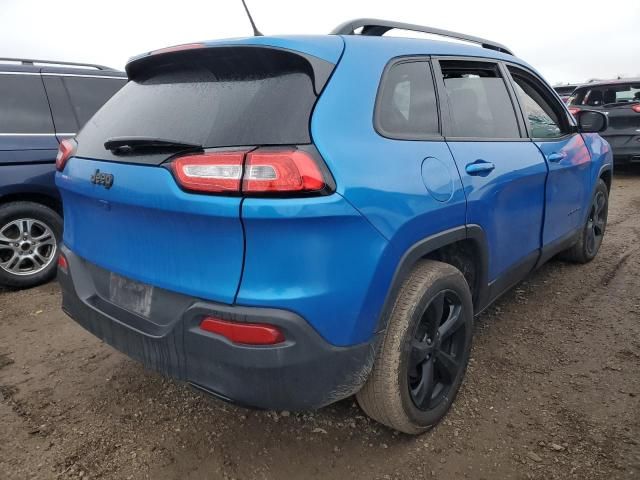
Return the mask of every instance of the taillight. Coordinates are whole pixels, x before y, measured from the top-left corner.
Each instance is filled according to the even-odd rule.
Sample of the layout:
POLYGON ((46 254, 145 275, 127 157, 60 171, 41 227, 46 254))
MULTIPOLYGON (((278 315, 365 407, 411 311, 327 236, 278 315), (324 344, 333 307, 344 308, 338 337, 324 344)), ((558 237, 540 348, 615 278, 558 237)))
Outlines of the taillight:
POLYGON ((297 150, 275 151, 262 151, 258 150, 247 154, 246 170, 243 180, 242 191, 248 193, 309 192, 322 190, 325 186, 325 182, 323 176, 314 159, 304 151, 297 150))
POLYGON ((244 151, 236 151, 232 152, 217 152, 191 155, 180 157, 174 160, 171 165, 180 185, 186 189, 195 191, 216 193, 233 192, 239 192, 243 169, 244 151))
POLYGON ((167 53, 181 51, 197 49, 204 48, 206 44, 200 43, 191 43, 187 44, 184 44, 167 47, 151 51, 148 55, 154 55, 167 53))
POLYGON ((70 139, 60 141, 59 149, 56 158, 56 169, 59 171, 63 171, 67 161, 75 152, 77 144, 74 140, 70 139))
POLYGON ((189 155, 177 158, 170 164, 179 184, 186 190, 219 194, 232 193, 241 193, 249 195, 290 194, 321 192, 328 185, 316 160, 307 152, 295 149, 277 150, 266 149, 249 152, 241 151, 213 152, 189 155))
POLYGON ((634 112, 639 113, 640 113, 640 104, 636 104, 631 107, 634 112))
POLYGON ((285 341, 284 335, 277 327, 268 324, 256 323, 234 322, 211 317, 205 317, 199 326, 202 330, 223 336, 234 343, 246 345, 273 345, 281 343, 285 341))
POLYGON ((581 109, 577 107, 568 107, 569 112, 573 115, 574 115, 580 111, 581 109))
POLYGON ((59 269, 66 273, 68 272, 68 262, 66 258, 62 253, 58 257, 57 264, 59 269))

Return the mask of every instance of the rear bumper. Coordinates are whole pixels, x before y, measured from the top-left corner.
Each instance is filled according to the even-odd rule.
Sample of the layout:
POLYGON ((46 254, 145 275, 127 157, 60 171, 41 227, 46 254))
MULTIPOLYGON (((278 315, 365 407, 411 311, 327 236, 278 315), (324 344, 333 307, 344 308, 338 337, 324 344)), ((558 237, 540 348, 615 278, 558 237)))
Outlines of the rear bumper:
POLYGON ((247 406, 272 409, 302 410, 322 407, 355 393, 365 381, 373 365, 378 337, 373 337, 370 342, 348 347, 337 347, 326 342, 304 319, 292 312, 267 308, 255 308, 218 304, 160 289, 154 289, 149 317, 140 316, 109 302, 109 272, 87 262, 63 246, 62 251, 68 262, 68 272, 59 271, 58 277, 63 293, 63 310, 86 330, 147 367, 191 384, 225 400, 247 406), (199 322, 208 314, 234 321, 263 322, 279 326, 287 340, 278 346, 256 347, 235 345, 223 337, 199 330, 199 322))
POLYGON ((640 164, 640 148, 635 151, 633 151, 626 153, 622 153, 614 152, 614 163, 618 165, 633 164, 640 164))
POLYGON ((640 135, 618 135, 608 136, 604 135, 603 138, 609 142, 613 153, 614 161, 617 164, 640 163, 640 135))

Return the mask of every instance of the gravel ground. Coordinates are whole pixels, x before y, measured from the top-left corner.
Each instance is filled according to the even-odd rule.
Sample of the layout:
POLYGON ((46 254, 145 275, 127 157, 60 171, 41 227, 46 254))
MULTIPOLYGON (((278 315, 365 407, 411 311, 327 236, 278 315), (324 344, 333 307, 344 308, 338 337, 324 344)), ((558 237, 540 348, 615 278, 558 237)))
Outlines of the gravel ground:
POLYGON ((397 434, 366 419, 351 398, 317 412, 303 413, 253 411, 227 405, 151 372, 95 339, 60 312, 59 288, 53 283, 29 291, 0 293, 0 479, 46 478, 167 479, 375 478, 384 479, 426 478, 451 479, 640 479, 640 185, 640 171, 617 176, 612 194, 609 229, 597 260, 582 267, 553 260, 511 291, 477 320, 472 358, 466 381, 452 411, 441 425, 419 438, 397 434))

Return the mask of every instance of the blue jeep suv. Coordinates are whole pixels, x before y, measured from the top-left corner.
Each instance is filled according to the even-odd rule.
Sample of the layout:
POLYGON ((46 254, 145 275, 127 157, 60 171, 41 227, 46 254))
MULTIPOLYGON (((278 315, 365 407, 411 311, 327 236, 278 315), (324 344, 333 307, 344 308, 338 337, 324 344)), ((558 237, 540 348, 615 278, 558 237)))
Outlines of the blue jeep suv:
POLYGON ((90 332, 149 367, 179 379, 220 398, 248 406, 287 410, 317 408, 355 394, 365 413, 382 423, 406 433, 422 433, 445 415, 461 385, 470 352, 474 317, 504 292, 557 253, 582 264, 595 258, 605 231, 612 166, 610 146, 596 133, 607 127, 604 114, 584 110, 574 119, 556 94, 531 67, 494 42, 431 28, 374 20, 358 20, 344 24, 327 36, 257 37, 190 44, 155 51, 131 59, 126 68, 131 81, 96 114, 73 141, 63 142, 57 182, 63 198, 65 229, 59 269, 64 311, 90 332), (391 29, 418 30, 467 41, 459 42, 383 37, 391 29))
POLYGON ((97 65, 22 59, 0 58, 0 285, 25 288, 40 284, 56 275, 57 242, 62 238, 61 202, 55 183, 55 161, 60 141, 72 137, 106 100, 126 82, 126 73, 97 65))

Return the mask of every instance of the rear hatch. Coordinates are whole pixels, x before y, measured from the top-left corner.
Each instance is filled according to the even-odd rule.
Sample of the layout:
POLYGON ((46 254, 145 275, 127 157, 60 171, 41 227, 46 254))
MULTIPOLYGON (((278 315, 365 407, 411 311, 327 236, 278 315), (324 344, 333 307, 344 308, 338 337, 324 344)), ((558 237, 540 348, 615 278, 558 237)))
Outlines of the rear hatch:
MULTIPOLYGON (((245 183, 262 186, 260 174, 269 182, 274 171, 267 163, 283 149, 295 162, 313 147, 309 131, 310 116, 318 96, 333 69, 334 64, 302 52, 267 46, 234 45, 212 46, 197 44, 156 52, 135 59, 126 67, 130 80, 87 124, 77 137, 74 151, 56 176, 63 199, 65 219, 64 244, 86 260, 118 275, 147 284, 193 296, 226 303, 233 303, 241 278, 244 253, 244 236, 241 218, 241 206, 245 183), (250 152, 260 153, 258 165, 250 164, 255 181, 248 181, 242 166, 250 152)), ((279 156, 274 168, 278 169, 284 162, 279 156)), ((343 48, 340 41, 334 48, 343 48)))
POLYGON ((640 100, 634 103, 627 102, 620 104, 606 105, 601 108, 606 112, 609 119, 609 128, 602 134, 610 143, 613 148, 620 147, 626 147, 632 141, 636 142, 636 149, 640 150, 640 143, 637 142, 640 140, 640 100))

